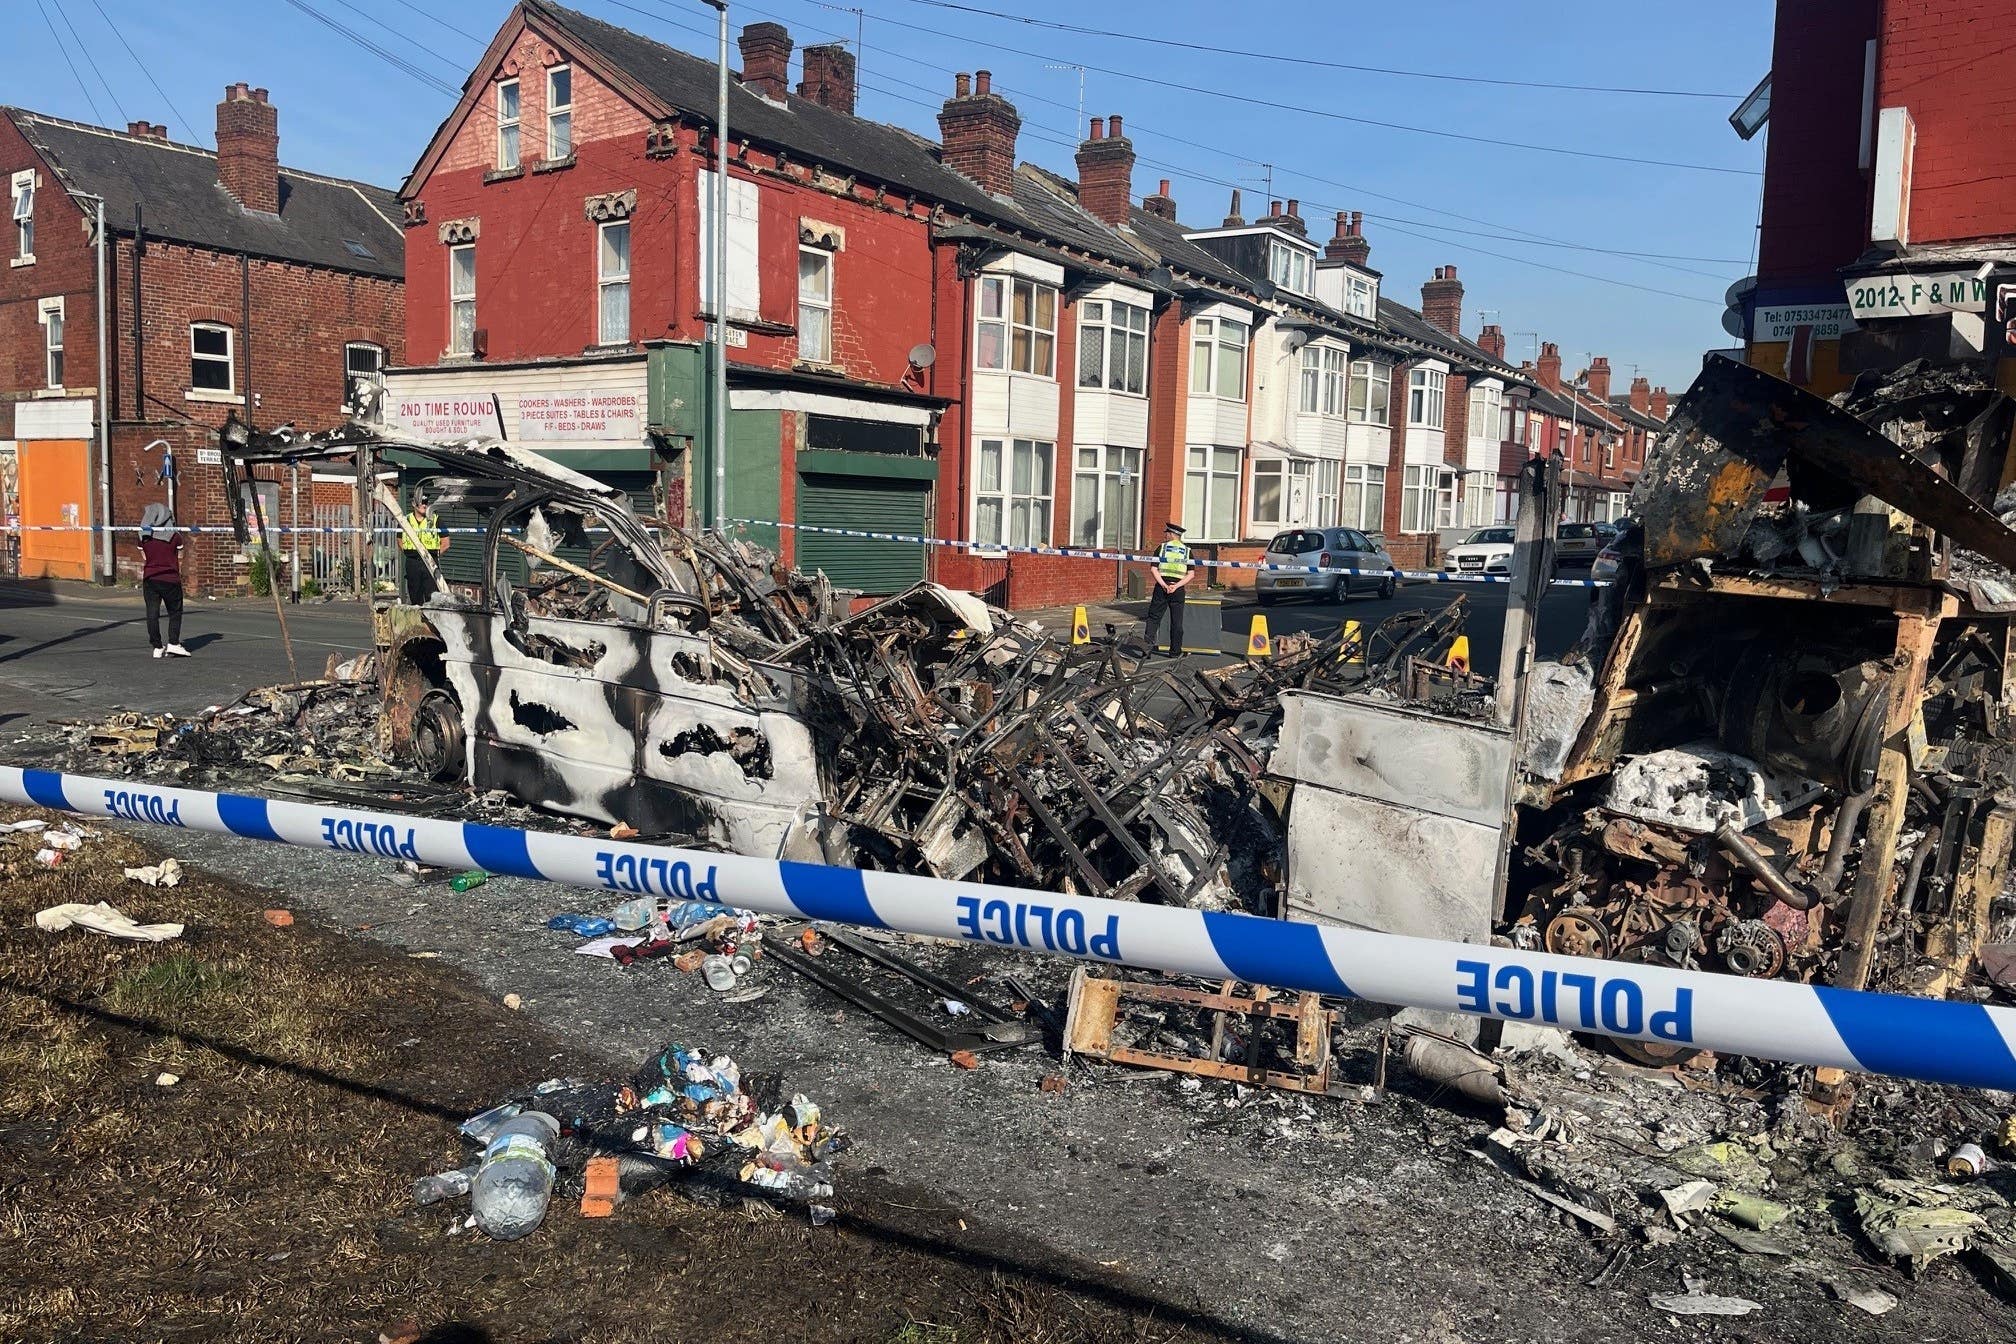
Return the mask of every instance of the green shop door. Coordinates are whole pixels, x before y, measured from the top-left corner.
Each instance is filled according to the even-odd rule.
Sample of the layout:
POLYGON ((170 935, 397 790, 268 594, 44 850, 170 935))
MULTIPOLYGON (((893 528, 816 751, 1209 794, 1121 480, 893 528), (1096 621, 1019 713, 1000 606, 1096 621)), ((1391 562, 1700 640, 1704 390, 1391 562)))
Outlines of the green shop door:
MULTIPOLYGON (((932 483, 929 479, 891 478, 800 472, 797 499, 797 523, 811 526, 841 528, 920 536, 926 533, 932 483)), ((870 595, 892 595, 924 579, 926 572, 925 546, 912 542, 899 543, 802 531, 797 533, 796 565, 805 572, 823 571, 836 586, 857 589, 870 595)))

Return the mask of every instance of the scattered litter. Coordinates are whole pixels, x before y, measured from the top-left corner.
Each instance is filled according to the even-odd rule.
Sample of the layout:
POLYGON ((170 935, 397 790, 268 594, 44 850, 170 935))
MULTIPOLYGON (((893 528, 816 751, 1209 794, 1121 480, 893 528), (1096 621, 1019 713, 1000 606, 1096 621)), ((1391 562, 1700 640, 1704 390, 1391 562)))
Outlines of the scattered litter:
POLYGON ((465 1167, 418 1178, 412 1185, 411 1192, 416 1205, 425 1206, 455 1198, 461 1198, 469 1193, 477 1168, 465 1167))
POLYGON ((264 910, 263 915, 265 922, 276 928, 284 928, 291 927, 295 921, 291 912, 285 909, 276 908, 264 910))
POLYGON ((619 1161, 613 1156, 597 1156, 589 1159, 584 1169, 584 1187, 580 1207, 581 1216, 585 1218, 604 1218, 612 1216, 623 1197, 620 1185, 619 1161))
POLYGON ((974 1052, 967 1050, 954 1051, 950 1056, 950 1061, 955 1067, 965 1070, 974 1070, 980 1068, 980 1062, 978 1057, 974 1052))
POLYGON ((1661 1191, 1660 1196, 1670 1214, 1678 1218, 1682 1215, 1703 1211, 1715 1203, 1718 1189, 1711 1181, 1697 1179, 1678 1187, 1661 1191))
POLYGON ((1723 1192, 1713 1200, 1713 1207, 1716 1212, 1752 1230, 1769 1231, 1790 1216, 1791 1210, 1785 1206, 1759 1197, 1732 1192, 1723 1192))
POLYGON ((1979 1176, 1987 1168, 1987 1160, 1981 1147, 1975 1143, 1967 1143, 1954 1150, 1945 1161, 1948 1174, 1968 1178, 1979 1176))
POLYGON ((171 1072, 159 1072, 154 1081, 158 1087, 172 1087, 178 1084, 181 1080, 180 1076, 171 1072))
POLYGON ((614 921, 606 917, 574 913, 563 913, 552 916, 547 922, 546 927, 553 930, 573 933, 584 938, 600 938, 615 931, 617 927, 614 921))
POLYGON ((1761 1304, 1751 1299, 1702 1293, 1703 1282, 1682 1270, 1685 1292, 1677 1294, 1652 1294, 1649 1298, 1650 1304, 1656 1309, 1680 1316, 1710 1316, 1727 1317, 1744 1316, 1762 1309, 1761 1304))
POLYGON ((515 1011, 521 1009, 523 1001, 520 995, 515 992, 511 992, 504 995, 502 1001, 506 1008, 515 1011))
POLYGON ((596 937, 573 948, 576 954, 616 959, 616 949, 634 949, 645 941, 641 937, 613 935, 604 937, 596 937))
POLYGON ((0 834, 22 833, 38 831, 44 829, 48 824, 45 820, 32 818, 9 823, 0 823, 0 834))
POLYGON ((38 912, 35 917, 36 928, 54 934, 75 927, 113 937, 137 941, 160 942, 180 937, 185 927, 180 923, 140 924, 108 903, 100 902, 92 905, 73 903, 54 906, 38 912))
POLYGON ((1778 1239, 1745 1227, 1716 1224, 1714 1230, 1718 1236, 1739 1250, 1749 1254, 1778 1257, 1790 1257, 1793 1251, 1778 1239))
POLYGON ((1048 1094, 1058 1094, 1064 1092, 1067 1086, 1067 1079, 1062 1075, 1046 1075, 1039 1081, 1039 1091, 1048 1094))
POLYGON ((610 838, 616 840, 627 840, 636 838, 640 833, 637 828, 625 822, 618 822, 610 828, 609 833, 610 838))
POLYGON ((1988 1228, 1984 1218, 1962 1204, 2006 1207, 2006 1202, 1983 1187, 1971 1187, 1965 1192, 1954 1187, 1887 1178, 1855 1196, 1855 1207, 1865 1235, 1886 1256, 1907 1261, 1913 1273, 1919 1273, 1934 1260, 1966 1249, 1988 1228))
POLYGON ((1850 1287, 1830 1281, 1828 1286, 1840 1300, 1872 1316, 1881 1316, 1898 1306, 1900 1300, 1888 1292, 1878 1289, 1862 1287, 1850 1287))
POLYGON ((140 882, 147 886, 171 888, 179 885, 182 879, 182 869, 177 860, 171 857, 163 860, 157 864, 141 867, 131 867, 123 869, 123 875, 126 879, 140 882))

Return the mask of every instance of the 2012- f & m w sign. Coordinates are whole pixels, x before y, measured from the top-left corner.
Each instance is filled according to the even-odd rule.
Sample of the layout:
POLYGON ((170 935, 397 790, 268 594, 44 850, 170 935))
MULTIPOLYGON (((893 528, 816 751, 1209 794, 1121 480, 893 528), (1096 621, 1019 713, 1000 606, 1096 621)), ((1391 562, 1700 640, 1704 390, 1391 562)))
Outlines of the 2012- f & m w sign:
POLYGON ((1857 321, 1875 318, 1929 315, 1944 312, 1985 312, 1989 296, 1987 279, 1973 271, 1954 271, 1924 274, 1887 273, 1851 279, 1846 286, 1850 306, 1857 321))

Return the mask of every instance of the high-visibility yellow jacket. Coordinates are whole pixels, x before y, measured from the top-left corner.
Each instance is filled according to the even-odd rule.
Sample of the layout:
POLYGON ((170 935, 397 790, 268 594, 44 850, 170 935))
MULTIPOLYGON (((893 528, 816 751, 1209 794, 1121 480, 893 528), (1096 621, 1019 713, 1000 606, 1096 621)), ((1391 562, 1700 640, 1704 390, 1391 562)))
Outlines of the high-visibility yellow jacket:
POLYGON ((411 551, 416 549, 416 539, 419 548, 431 552, 438 552, 441 548, 441 538, 438 520, 431 512, 423 516, 416 511, 410 511, 405 515, 400 544, 402 550, 411 551))
POLYGON ((1157 570, 1164 578, 1172 580, 1184 578, 1190 570, 1190 553, 1188 548, 1181 540, 1164 541, 1156 552, 1157 570))

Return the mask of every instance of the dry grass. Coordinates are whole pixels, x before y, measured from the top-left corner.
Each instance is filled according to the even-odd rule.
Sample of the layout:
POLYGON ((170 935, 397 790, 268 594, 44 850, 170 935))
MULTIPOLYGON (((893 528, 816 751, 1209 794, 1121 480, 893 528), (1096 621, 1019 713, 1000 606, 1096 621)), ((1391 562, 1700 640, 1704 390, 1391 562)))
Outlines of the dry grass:
POLYGON ((445 1340, 859 1340, 874 1344, 1069 1344, 1092 1340, 1195 1341, 1222 1336, 974 1257, 950 1256, 892 1211, 850 1205, 839 1226, 813 1231, 798 1216, 752 1219, 663 1192, 628 1203, 608 1222, 581 1221, 562 1198, 535 1237, 506 1246, 454 1228, 459 1208, 414 1209, 405 1191, 412 1178, 461 1160, 454 1121, 545 1075, 608 1071, 445 970, 317 927, 307 919, 277 930, 261 918, 262 900, 198 873, 166 892, 122 881, 118 869, 153 858, 133 839, 104 831, 58 871, 27 867, 0 841, 0 1339, 366 1339, 411 1320, 445 1340), (102 899, 140 919, 184 922, 184 939, 159 945, 35 931, 32 912, 55 903, 102 899), (433 1053, 397 1047, 406 1038, 427 1040, 433 1053))

